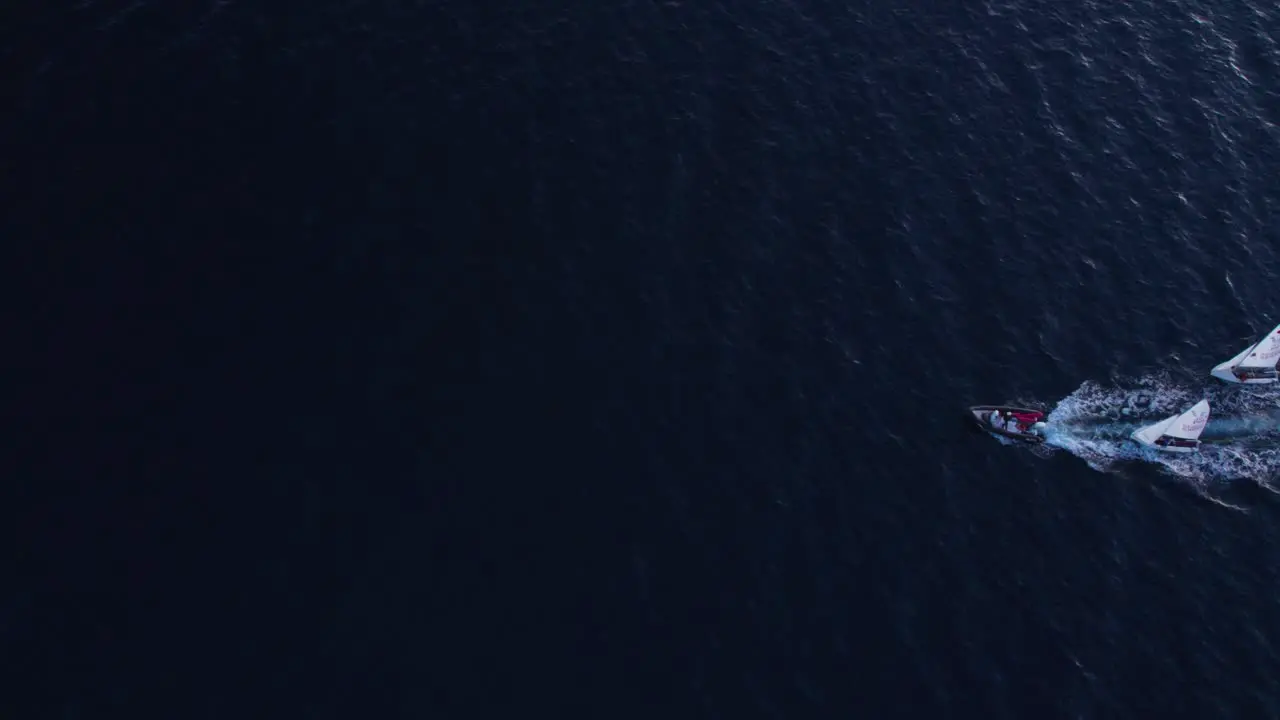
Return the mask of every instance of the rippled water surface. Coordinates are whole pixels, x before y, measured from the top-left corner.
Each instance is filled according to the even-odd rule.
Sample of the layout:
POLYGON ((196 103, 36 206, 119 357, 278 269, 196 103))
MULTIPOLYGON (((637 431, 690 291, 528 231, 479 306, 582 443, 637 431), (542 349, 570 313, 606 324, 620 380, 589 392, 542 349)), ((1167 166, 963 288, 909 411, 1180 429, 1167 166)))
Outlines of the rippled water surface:
POLYGON ((0 47, 19 70, 0 129, 11 235, 31 240, 19 266, 34 293, 17 348, 40 442, 24 444, 33 473, 20 492, 30 550, 0 623, 42 717, 94 716, 165 704, 171 717, 234 717, 268 705, 284 716, 474 717, 499 709, 597 717, 681 711, 705 716, 1268 717, 1279 714, 1276 593, 1280 391, 1222 387, 1207 372, 1277 323, 1280 13, 1253 2, 993 2, 913 7, 902 3, 537 3, 385 2, 169 5, 101 0, 41 9, 0 30, 0 47), (1204 396, 1214 405, 1202 454, 1170 460, 1140 453, 1123 439, 1139 424, 1179 411, 1204 396), (1056 435, 1041 449, 1007 446, 967 425, 965 406, 1009 401, 1046 408, 1056 435))

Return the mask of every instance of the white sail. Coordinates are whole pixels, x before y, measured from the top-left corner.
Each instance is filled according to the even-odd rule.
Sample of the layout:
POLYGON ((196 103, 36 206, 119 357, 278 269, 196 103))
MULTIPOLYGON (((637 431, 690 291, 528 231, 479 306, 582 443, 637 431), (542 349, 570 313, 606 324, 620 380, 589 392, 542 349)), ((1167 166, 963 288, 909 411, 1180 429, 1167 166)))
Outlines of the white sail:
POLYGON ((1164 434, 1165 429, 1181 416, 1175 415, 1140 429, 1133 433, 1133 438, 1147 445, 1151 445, 1164 434))
POLYGON ((1207 400, 1202 400, 1190 409, 1135 431, 1131 437, 1144 445, 1161 450, 1173 452, 1191 452, 1195 450, 1198 440, 1206 425, 1210 414, 1210 407, 1207 400))
POLYGON ((1275 367, 1280 358, 1280 326, 1278 326, 1254 346, 1249 354, 1238 362, 1238 366, 1244 368, 1254 368, 1275 367))
POLYGON ((1203 431, 1209 418, 1210 408, 1208 400, 1202 400, 1194 406, 1177 417, 1163 430, 1163 434, 1176 438, 1191 440, 1197 439, 1203 431))
POLYGON ((1250 384, 1269 384, 1277 381, 1276 365, 1280 360, 1280 326, 1277 326, 1260 340, 1242 351, 1231 359, 1218 365, 1211 371, 1210 375, 1226 382, 1250 384))

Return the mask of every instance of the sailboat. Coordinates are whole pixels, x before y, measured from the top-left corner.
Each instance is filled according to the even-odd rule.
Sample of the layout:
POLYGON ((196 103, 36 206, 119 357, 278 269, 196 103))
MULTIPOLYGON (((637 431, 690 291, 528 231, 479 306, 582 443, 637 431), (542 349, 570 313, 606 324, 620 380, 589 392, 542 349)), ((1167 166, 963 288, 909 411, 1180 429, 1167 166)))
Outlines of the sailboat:
POLYGON ((1145 447, 1167 452, 1184 453, 1195 452, 1200 444, 1199 437, 1206 425, 1210 414, 1209 400, 1202 400, 1188 410, 1137 430, 1130 437, 1145 447))
POLYGON ((1280 358, 1280 325, 1268 334, 1233 358, 1213 368, 1210 375, 1228 383, 1246 384, 1269 384, 1277 381, 1278 375, 1276 366, 1280 358))

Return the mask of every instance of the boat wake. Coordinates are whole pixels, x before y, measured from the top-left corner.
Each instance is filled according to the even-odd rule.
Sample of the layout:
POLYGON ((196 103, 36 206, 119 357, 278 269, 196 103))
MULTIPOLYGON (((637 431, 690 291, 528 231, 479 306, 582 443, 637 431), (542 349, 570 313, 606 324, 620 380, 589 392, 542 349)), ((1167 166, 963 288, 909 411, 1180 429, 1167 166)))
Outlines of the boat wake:
POLYGON ((1044 453, 1062 449, 1086 461, 1094 469, 1105 472, 1117 469, 1120 464, 1140 461, 1158 464, 1170 473, 1203 484, 1226 480, 1253 479, 1268 489, 1280 492, 1280 401, 1280 389, 1273 386, 1241 387, 1215 385, 1197 388, 1178 383, 1163 375, 1153 375, 1120 382, 1110 387, 1087 381, 1048 413, 1044 453), (1137 428, 1181 412, 1201 399, 1209 399, 1211 416, 1203 432, 1199 452, 1183 454, 1166 453, 1144 448, 1129 438, 1137 428))

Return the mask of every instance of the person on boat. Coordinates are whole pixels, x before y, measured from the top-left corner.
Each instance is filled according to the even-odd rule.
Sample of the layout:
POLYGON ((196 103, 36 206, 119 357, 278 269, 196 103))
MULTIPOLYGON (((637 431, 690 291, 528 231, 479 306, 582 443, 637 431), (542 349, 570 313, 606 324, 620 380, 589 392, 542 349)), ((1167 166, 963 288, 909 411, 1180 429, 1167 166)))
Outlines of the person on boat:
POLYGON ((992 411, 989 422, 994 429, 1004 432, 1017 432, 1017 422, 1015 418, 1006 411, 997 409, 992 411))
POLYGON ((1042 421, 1035 421, 1030 428, 1030 432, 1039 436, 1044 437, 1046 430, 1046 423, 1042 421))

